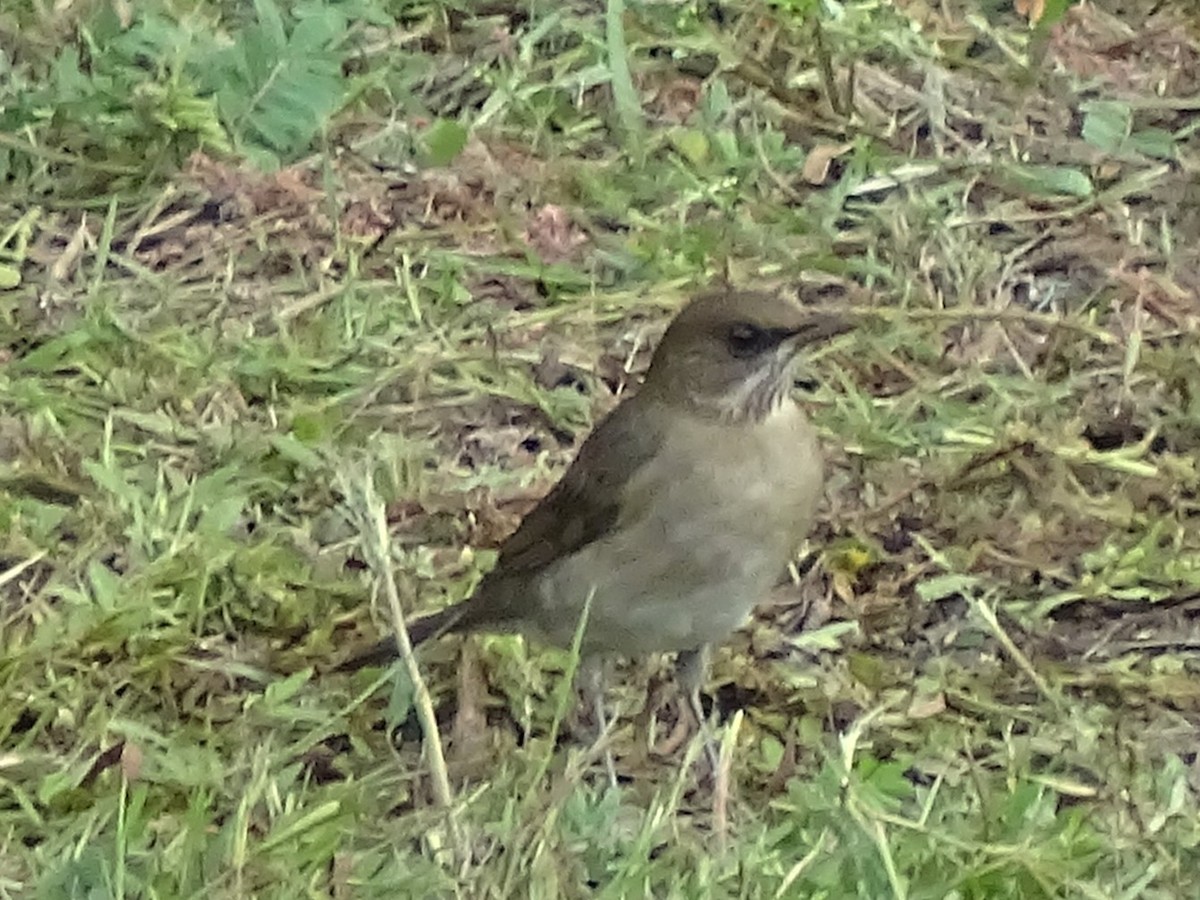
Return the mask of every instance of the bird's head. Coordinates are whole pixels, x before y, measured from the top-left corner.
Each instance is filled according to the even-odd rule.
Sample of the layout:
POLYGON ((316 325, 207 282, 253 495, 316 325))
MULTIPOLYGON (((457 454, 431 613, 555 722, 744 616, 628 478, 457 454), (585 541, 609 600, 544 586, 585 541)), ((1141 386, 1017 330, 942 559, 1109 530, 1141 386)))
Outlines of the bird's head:
POLYGON ((785 297, 769 293, 723 291, 703 294, 690 302, 673 318, 654 354, 643 388, 663 401, 688 405, 702 412, 730 420, 761 419, 784 403, 792 387, 794 362, 799 352, 805 347, 850 330, 850 324, 837 316, 814 312, 785 297))

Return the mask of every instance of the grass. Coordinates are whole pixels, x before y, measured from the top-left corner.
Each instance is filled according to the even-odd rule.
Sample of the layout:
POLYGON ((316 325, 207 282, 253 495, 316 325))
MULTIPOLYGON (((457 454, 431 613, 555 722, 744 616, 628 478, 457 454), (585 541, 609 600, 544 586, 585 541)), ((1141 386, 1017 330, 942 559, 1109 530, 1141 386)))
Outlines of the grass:
POLYGON ((1183 897, 1200 889, 1196 732, 1200 719, 1200 503, 1195 100, 1200 64, 1190 7, 1132 2, 1115 14, 1080 4, 1055 26, 1032 30, 1003 3, 897 7, 875 3, 591 4, 317 3, 285 8, 205 3, 11 5, 0 29, 0 627, 0 897, 42 897, 1183 897), (402 671, 327 675, 328 665, 391 627, 381 588, 391 576, 408 613, 464 597, 506 533, 567 462, 586 429, 636 377, 668 313, 699 287, 720 282, 779 286, 862 317, 862 327, 813 357, 807 399, 829 447, 829 501, 781 596, 717 654, 710 699, 721 710, 728 772, 714 784, 698 775, 696 742, 677 736, 659 663, 626 666, 613 693, 620 789, 609 789, 594 747, 557 732, 569 659, 507 638, 439 642, 419 654, 448 757, 452 805, 437 805, 409 678, 402 671), (380 572, 375 518, 383 506, 393 573, 380 572))

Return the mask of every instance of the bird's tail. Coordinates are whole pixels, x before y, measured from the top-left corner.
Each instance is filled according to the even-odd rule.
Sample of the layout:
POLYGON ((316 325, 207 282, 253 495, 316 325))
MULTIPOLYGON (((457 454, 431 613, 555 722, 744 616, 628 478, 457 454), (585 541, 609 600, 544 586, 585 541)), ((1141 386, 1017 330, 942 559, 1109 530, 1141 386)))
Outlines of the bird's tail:
MULTIPOLYGON (((409 638, 414 647, 454 629, 463 616, 463 611, 458 604, 416 620, 408 625, 409 638)), ((399 657, 399 649, 394 635, 382 640, 369 649, 335 666, 332 672, 352 672, 370 666, 384 666, 399 657)))

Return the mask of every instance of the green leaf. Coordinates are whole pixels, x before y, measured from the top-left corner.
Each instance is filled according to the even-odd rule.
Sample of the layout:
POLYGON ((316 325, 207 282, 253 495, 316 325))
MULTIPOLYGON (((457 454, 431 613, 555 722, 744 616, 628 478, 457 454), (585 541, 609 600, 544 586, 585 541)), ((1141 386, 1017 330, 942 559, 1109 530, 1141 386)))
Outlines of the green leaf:
POLYGON ((197 532, 204 535, 225 535, 236 525, 245 506, 245 498, 240 496, 224 498, 209 506, 202 513, 196 527, 197 532))
POLYGON ((1068 8, 1078 2, 1078 0, 1045 0, 1041 18, 1037 22, 1038 31, 1044 31, 1056 24, 1062 19, 1068 8))
POLYGON ((915 588, 919 597, 927 602, 942 600, 957 594, 965 594, 972 588, 979 584, 979 579, 975 576, 955 574, 945 574, 930 578, 918 583, 915 588))
POLYGON ((347 23, 343 14, 310 15, 297 23, 289 34, 284 14, 269 0, 256 0, 257 21, 236 35, 234 44, 208 56, 195 69, 196 78, 215 94, 222 121, 240 143, 258 144, 259 154, 252 145, 244 148, 248 155, 268 161, 262 150, 289 158, 305 150, 344 101, 347 89, 342 70, 347 23))
POLYGON ((1082 131, 1083 139, 1097 148, 1109 153, 1118 153, 1123 147, 1132 127, 1132 112, 1128 104, 1116 101, 1092 101, 1081 105, 1084 116, 1082 131))
POLYGON ((858 629, 857 623, 852 621, 835 621, 827 624, 817 629, 803 631, 791 638, 791 643, 798 648, 814 651, 826 651, 833 652, 841 650, 843 646, 843 637, 857 633, 858 629))
POLYGON ((625 0, 607 0, 605 7, 605 22, 607 61, 612 85, 614 102, 624 138, 630 143, 628 149, 635 158, 640 155, 644 142, 644 119, 639 95, 633 83, 629 63, 629 51, 624 32, 625 0))
POLYGON ((391 729, 407 721, 413 709, 415 694, 415 687, 403 666, 396 666, 392 682, 392 690, 389 697, 385 715, 391 729))
POLYGON ((741 158, 741 153, 737 137, 732 129, 724 128, 717 130, 713 136, 713 144, 722 162, 731 167, 737 165, 741 158))
POLYGON ((724 81, 718 79, 711 82, 704 95, 701 108, 705 119, 713 125, 721 124, 732 113, 733 103, 726 85, 724 81))
POLYGON ((327 435, 329 430, 323 417, 316 413, 298 413, 293 417, 291 432, 292 436, 303 444, 311 446, 320 443, 327 435))
POLYGON ((847 660, 848 668, 851 675, 856 681, 871 690, 881 690, 888 686, 883 664, 877 657, 859 652, 849 652, 847 660))
POLYGON ((698 129, 684 128, 673 129, 670 135, 671 142, 679 152, 694 166, 699 166, 706 162, 710 154, 710 144, 706 135, 698 129))
POLYGON ((93 559, 88 566, 88 576, 91 586, 93 599, 102 609, 111 610, 116 606, 116 601, 122 594, 121 579, 102 563, 93 559))
POLYGON ((1063 166, 1023 165, 1025 166, 1013 166, 1010 170, 1022 188, 1032 193, 1045 196, 1059 196, 1090 197, 1094 191, 1092 183, 1086 174, 1079 169, 1063 166))
POLYGON ((290 812, 279 820, 272 832, 264 838, 259 846, 259 852, 265 852, 287 843, 300 841, 320 826, 339 816, 342 812, 341 804, 336 801, 329 801, 313 808, 290 812))
POLYGON ((282 17, 278 7, 270 0, 255 0, 254 4, 259 26, 256 33, 256 37, 264 42, 264 49, 282 50, 286 43, 286 35, 282 17))
POLYGON ((784 746, 779 740, 769 733, 764 733, 760 738, 759 747, 765 767, 769 770, 777 769, 783 759, 784 751, 784 746))
POLYGON ((86 474, 95 482, 97 486, 109 493, 119 500, 133 506, 141 500, 141 496, 137 489, 128 483, 120 472, 112 469, 94 460, 84 460, 82 466, 86 474))
POLYGON ((304 469, 319 469, 323 464, 322 457, 292 435, 276 434, 270 437, 271 446, 282 457, 304 469))
POLYGON ((1153 158, 1170 160, 1175 158, 1177 154, 1177 145, 1174 135, 1170 132, 1163 129, 1150 128, 1133 133, 1129 138, 1128 145, 1138 152, 1153 158))
POLYGON ((469 135, 468 128, 453 120, 439 119, 428 129, 425 135, 426 152, 428 164, 434 166, 445 166, 454 160, 462 151, 466 145, 469 135))
POLYGON ((304 669, 291 675, 280 681, 276 681, 268 684, 264 691, 263 700, 269 706, 279 707, 287 704, 308 682, 312 674, 312 669, 304 669))
POLYGON ((49 373, 54 371, 67 360, 78 355, 80 350, 85 347, 93 340, 93 336, 84 330, 76 330, 52 339, 13 363, 13 370, 34 373, 49 373))

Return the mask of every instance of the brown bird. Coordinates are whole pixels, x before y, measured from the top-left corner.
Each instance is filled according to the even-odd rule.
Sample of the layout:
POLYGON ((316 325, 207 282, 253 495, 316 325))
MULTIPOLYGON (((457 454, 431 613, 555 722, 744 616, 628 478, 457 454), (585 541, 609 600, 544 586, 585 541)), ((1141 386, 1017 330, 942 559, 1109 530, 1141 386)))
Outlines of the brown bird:
MULTIPOLYGON (((568 649, 588 607, 580 651, 586 663, 615 656, 677 651, 677 674, 699 716, 698 692, 706 670, 707 647, 737 629, 783 575, 791 554, 810 527, 823 487, 823 468, 816 432, 791 396, 794 362, 801 349, 849 329, 842 319, 812 312, 784 297, 763 293, 715 292, 698 297, 675 316, 658 345, 641 388, 598 423, 561 479, 503 545, 496 563, 469 599, 410 624, 413 645, 445 632, 513 632, 568 649)), ((337 668, 347 670, 388 661, 398 654, 392 638, 337 668)), ((593 689, 600 690, 599 668, 593 666, 593 689)), ((602 724, 599 693, 593 695, 602 724)))

